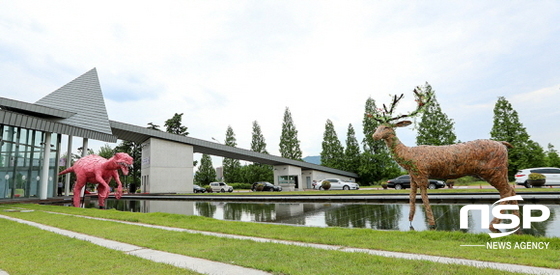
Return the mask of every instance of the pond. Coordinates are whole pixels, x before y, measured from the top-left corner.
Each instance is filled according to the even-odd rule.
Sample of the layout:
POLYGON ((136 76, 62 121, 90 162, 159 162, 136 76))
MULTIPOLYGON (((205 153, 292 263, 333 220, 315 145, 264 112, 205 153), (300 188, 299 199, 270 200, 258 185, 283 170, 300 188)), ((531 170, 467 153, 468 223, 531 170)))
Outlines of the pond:
MULTIPOLYGON (((299 226, 324 227, 368 228, 379 230, 395 230, 406 231, 411 230, 408 219, 409 205, 396 203, 361 203, 357 204, 343 203, 263 203, 184 201, 162 200, 120 200, 108 199, 106 203, 107 208, 133 212, 159 212, 188 215, 195 215, 224 220, 271 223, 299 226)), ((481 228, 481 211, 469 211, 469 229, 460 229, 460 209, 465 204, 431 204, 438 230, 477 233, 486 233, 490 231, 481 228)), ((560 237, 560 205, 546 205, 550 210, 550 216, 546 221, 532 223, 532 229, 523 229, 523 233, 537 236, 560 237)), ((413 221, 414 230, 420 231, 428 229, 423 206, 417 204, 416 214, 413 221)), ((97 200, 89 200, 86 205, 89 209, 98 207, 97 200)))

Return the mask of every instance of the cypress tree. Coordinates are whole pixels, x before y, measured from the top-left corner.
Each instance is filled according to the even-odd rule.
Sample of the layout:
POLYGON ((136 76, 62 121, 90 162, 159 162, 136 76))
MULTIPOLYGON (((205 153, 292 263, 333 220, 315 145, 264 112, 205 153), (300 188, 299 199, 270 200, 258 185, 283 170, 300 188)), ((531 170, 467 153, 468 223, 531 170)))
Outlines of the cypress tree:
MULTIPOLYGON (((454 132, 454 122, 444 113, 443 113, 434 93, 431 103, 426 108, 422 115, 418 128, 418 133, 416 140, 417 145, 448 145, 457 143, 457 138, 454 132)), ((432 87, 427 83, 421 88, 428 92, 432 92, 432 87)))
POLYGON ((344 161, 343 155, 344 153, 344 149, 341 144, 340 140, 338 138, 332 122, 329 118, 325 125, 325 129, 323 137, 321 156, 321 165, 337 169, 342 169, 344 165, 343 161, 344 161))
POLYGON ((251 150, 251 151, 268 154, 266 148, 267 143, 266 145, 265 139, 261 131, 260 125, 259 125, 257 121, 253 121, 252 133, 251 150))
POLYGON ((553 167, 560 167, 560 157, 558 153, 555 149, 553 145, 550 142, 548 145, 548 149, 546 152, 546 165, 544 166, 553 167))
POLYGON ((282 157, 295 160, 302 160, 302 152, 300 148, 300 142, 297 137, 298 131, 297 131, 292 118, 291 113, 288 107, 286 107, 283 120, 281 136, 279 147, 280 147, 280 152, 282 157))
MULTIPOLYGON (((274 182, 273 173, 273 166, 269 165, 257 163, 254 163, 243 168, 243 177, 245 182, 251 183, 255 182, 262 181, 274 182)), ((266 145, 265 139, 261 131, 261 129, 257 121, 253 121, 252 134, 251 151, 267 154, 266 145)))
POLYGON ((360 151, 359 144, 355 136, 355 131, 351 123, 348 127, 347 134, 346 145, 344 153, 344 165, 343 170, 351 172, 357 173, 360 165, 360 151))
POLYGON ((215 181, 216 179, 216 172, 212 164, 212 161, 210 156, 206 154, 203 154, 200 162, 201 164, 197 172, 195 173, 194 180, 198 185, 203 186, 207 185, 211 182, 215 181))
POLYGON ((518 114, 513 108, 511 104, 503 97, 499 97, 495 105, 494 110, 493 126, 490 133, 491 139, 499 141, 508 141, 514 148, 509 149, 509 167, 508 175, 510 181, 514 180, 514 176, 517 171, 523 169, 542 166, 544 163, 544 152, 541 146, 531 140, 525 128, 519 120, 518 114))
MULTIPOLYGON (((241 165, 239 159, 224 158, 223 163, 223 171, 224 179, 231 183, 237 182, 241 181, 240 177, 240 173, 241 165)), ((231 126, 228 126, 226 133, 226 137, 225 144, 227 146, 236 147, 237 145, 235 135, 231 126)))
POLYGON ((401 170, 396 162, 392 158, 386 145, 382 140, 377 141, 372 138, 372 136, 380 123, 370 118, 368 114, 376 114, 379 112, 374 100, 371 97, 367 99, 365 107, 365 113, 363 119, 363 126, 364 138, 362 143, 364 151, 361 156, 361 163, 359 169, 360 182, 365 185, 369 185, 384 179, 392 178, 399 175, 401 170))

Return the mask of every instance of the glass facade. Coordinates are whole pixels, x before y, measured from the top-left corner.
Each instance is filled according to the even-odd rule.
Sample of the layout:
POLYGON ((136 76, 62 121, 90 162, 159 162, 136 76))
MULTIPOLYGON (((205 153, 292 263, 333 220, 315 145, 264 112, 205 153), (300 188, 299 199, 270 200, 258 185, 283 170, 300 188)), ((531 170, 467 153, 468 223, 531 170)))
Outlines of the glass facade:
MULTIPOLYGON (((24 198, 39 197, 41 185, 41 172, 44 156, 44 142, 46 133, 36 130, 27 129, 5 125, 0 125, 1 136, 0 143, 0 199, 24 197, 24 198)), ((56 196, 57 173, 61 134, 52 133, 50 148, 48 179, 47 197, 52 197, 56 196)))

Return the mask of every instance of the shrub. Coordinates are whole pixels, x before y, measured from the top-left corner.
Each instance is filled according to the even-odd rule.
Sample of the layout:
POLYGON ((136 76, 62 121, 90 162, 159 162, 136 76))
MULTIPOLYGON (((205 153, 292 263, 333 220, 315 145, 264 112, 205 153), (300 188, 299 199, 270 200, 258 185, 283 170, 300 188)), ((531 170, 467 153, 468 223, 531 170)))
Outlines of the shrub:
POLYGON ((528 177, 529 180, 542 180, 546 179, 546 176, 542 175, 544 174, 536 173, 530 173, 528 177))
POLYGON ((321 185, 321 187, 325 190, 329 190, 331 186, 331 183, 328 181, 323 181, 321 185))
POLYGON ((248 183, 229 183, 227 184, 231 186, 235 189, 233 190, 246 189, 251 189, 252 184, 248 183))

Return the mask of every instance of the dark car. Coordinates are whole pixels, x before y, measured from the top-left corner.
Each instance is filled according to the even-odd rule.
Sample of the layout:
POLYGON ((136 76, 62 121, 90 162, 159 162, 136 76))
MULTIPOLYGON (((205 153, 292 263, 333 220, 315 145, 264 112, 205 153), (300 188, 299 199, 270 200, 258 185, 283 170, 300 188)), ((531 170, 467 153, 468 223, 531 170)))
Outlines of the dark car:
POLYGON ((271 183, 267 182, 256 182, 252 184, 251 189, 253 191, 257 191, 257 186, 260 184, 264 185, 263 186, 262 190, 259 191, 282 191, 282 187, 281 186, 277 186, 271 183))
POLYGON ((196 193, 205 193, 206 191, 206 189, 201 187, 198 185, 193 185, 193 192, 196 193))
MULTIPOLYGON (((398 190, 408 188, 410 188, 410 176, 408 175, 404 175, 387 181, 387 187, 390 188, 394 188, 398 190)), ((429 179, 428 188, 429 189, 434 189, 443 188, 446 186, 444 182, 439 180, 429 179)))

